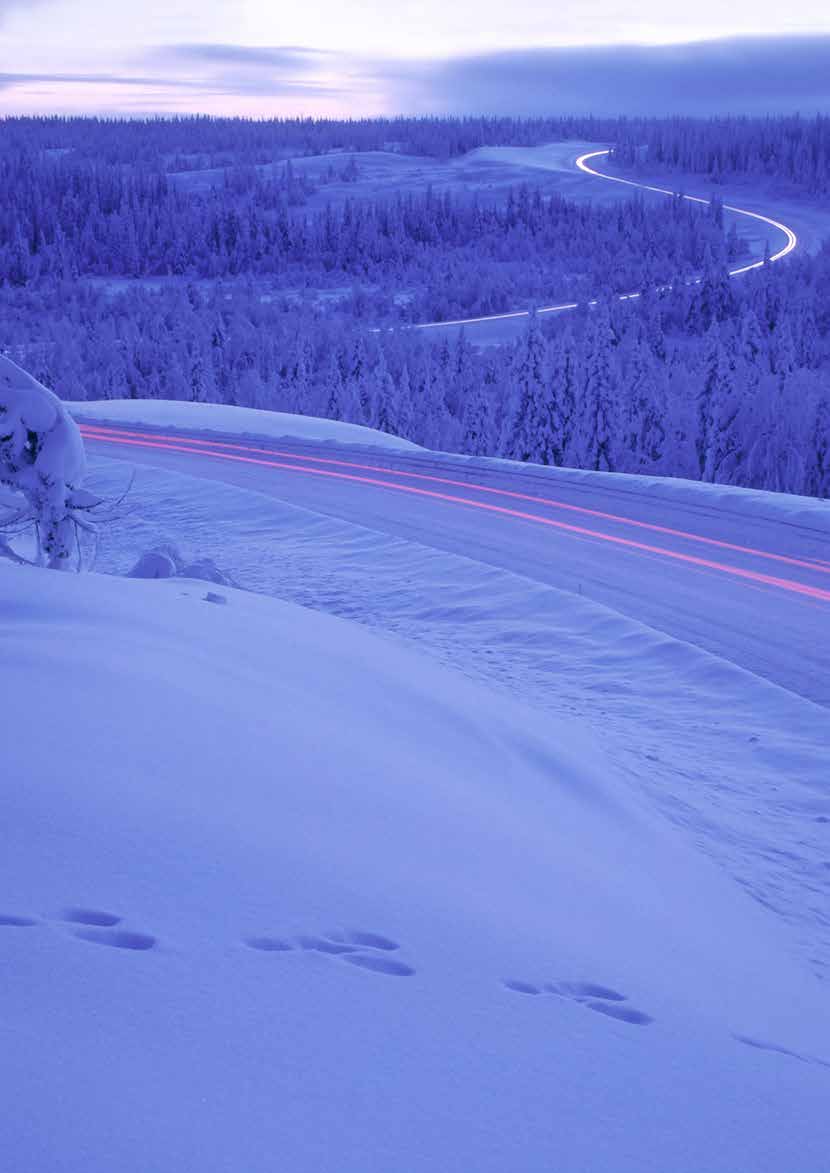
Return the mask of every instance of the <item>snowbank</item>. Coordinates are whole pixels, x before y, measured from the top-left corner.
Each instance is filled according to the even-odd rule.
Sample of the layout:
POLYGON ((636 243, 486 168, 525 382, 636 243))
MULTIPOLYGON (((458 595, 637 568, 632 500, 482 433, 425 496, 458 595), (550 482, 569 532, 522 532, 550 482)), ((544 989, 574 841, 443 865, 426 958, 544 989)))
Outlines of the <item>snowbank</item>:
POLYGON ((67 402, 64 407, 79 420, 218 432, 225 434, 273 439, 287 438, 401 450, 419 451, 418 446, 402 438, 351 423, 227 405, 184 402, 165 400, 107 400, 84 402, 67 402))
POLYGON ((442 459, 459 462, 469 468, 503 469, 515 477, 536 481, 537 486, 555 490, 558 485, 581 485, 588 489, 594 488, 607 489, 619 495, 621 501, 646 494, 670 502, 700 506, 739 516, 812 526, 830 534, 830 500, 772 491, 701 482, 681 478, 551 467, 493 457, 474 457, 441 453, 442 459))
POLYGON ((0 941, 5 971, 0 1023, 6 1079, 4 1146, 18 1169, 46 1170, 80 1162, 86 1173, 146 1173, 147 1168, 273 1173, 274 1161, 299 1173, 387 1171, 613 1169, 615 1173, 820 1170, 826 1155, 830 1039, 819 985, 788 957, 775 921, 625 795, 624 777, 578 729, 519 706, 352 624, 267 598, 226 590, 227 607, 209 606, 201 584, 61 576, 0 565, 0 637, 4 645, 4 817, 14 830, 0 859, 0 941))
MULTIPOLYGON (((65 407, 79 420, 183 429, 192 432, 214 432, 226 435, 329 442, 355 446, 371 446, 404 452, 426 470, 435 454, 401 438, 354 424, 232 406, 152 400, 108 400, 88 403, 65 403, 65 407)), ((790 494, 697 482, 676 478, 549 467, 492 457, 473 457, 450 453, 439 453, 442 463, 453 462, 466 469, 505 470, 512 477, 535 482, 538 488, 554 489, 562 484, 609 489, 621 495, 661 497, 668 501, 700 505, 748 517, 810 525, 830 534, 830 501, 790 494)))

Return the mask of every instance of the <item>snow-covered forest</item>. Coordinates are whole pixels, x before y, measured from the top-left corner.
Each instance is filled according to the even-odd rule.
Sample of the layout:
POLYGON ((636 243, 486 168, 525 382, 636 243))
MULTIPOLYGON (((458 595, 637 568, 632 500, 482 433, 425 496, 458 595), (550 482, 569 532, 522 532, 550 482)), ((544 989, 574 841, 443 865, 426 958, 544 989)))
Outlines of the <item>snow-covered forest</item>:
MULTIPOLYGON (((307 215, 299 209, 312 186, 285 164, 275 176, 239 166, 225 170, 220 185, 199 193, 183 189, 161 172, 130 170, 62 157, 45 160, 24 152, 0 160, 0 185, 9 195, 0 211, 0 285, 22 286, 93 277, 268 277, 268 289, 313 290, 355 282, 362 297, 352 298, 355 313, 370 294, 371 317, 440 320, 464 314, 497 312, 550 295, 587 299, 598 289, 621 293, 688 276, 700 269, 708 252, 732 260, 741 254, 737 235, 724 239, 718 204, 707 212, 678 199, 667 210, 633 199, 609 217, 607 210, 543 195, 527 186, 509 190, 503 204, 448 192, 398 196, 389 202, 357 199, 307 215)), ((360 166, 350 157, 355 178, 360 166)))
POLYGON ((116 120, 105 118, 10 117, 0 121, 0 149, 6 151, 72 152, 83 158, 114 164, 168 169, 174 171, 271 162, 275 159, 342 151, 396 150, 404 153, 439 158, 458 157, 477 147, 495 145, 530 145, 572 139, 599 140, 618 137, 621 124, 617 119, 567 116, 525 119, 507 116, 449 118, 427 117, 365 118, 339 120, 306 118, 257 120, 200 117, 116 120))
POLYGON ((703 175, 718 182, 739 177, 785 181, 809 193, 827 194, 830 190, 830 116, 820 115, 809 120, 797 116, 759 119, 725 117, 703 120, 684 118, 629 123, 621 127, 614 152, 616 161, 627 168, 641 167, 650 171, 681 172, 703 175))
POLYGON ((610 210, 521 186, 490 198, 427 190, 385 201, 365 196, 360 181, 360 155, 332 159, 330 175, 351 181, 355 196, 330 207, 307 209, 316 185, 286 162, 292 156, 350 147, 453 156, 482 142, 531 143, 556 136, 612 134, 621 144, 616 163, 642 167, 641 153, 708 175, 744 171, 790 179, 801 174, 812 192, 825 182, 827 119, 621 122, 496 119, 254 123, 200 119, 120 124, 48 119, 1 122, 3 206, 0 210, 0 346, 66 399, 159 397, 239 404, 365 423, 440 449, 580 467, 661 474, 817 495, 830 494, 830 247, 730 282, 725 268, 743 246, 724 226, 718 199, 701 209, 677 199, 652 207, 635 198, 610 210), (532 322, 517 343, 479 351, 465 336, 437 341, 412 330, 372 330, 376 324, 451 318, 539 304, 551 293, 580 300, 599 296, 597 309, 532 322), (197 166, 220 166, 213 186, 192 188, 169 177, 197 166), (613 295, 633 288, 647 295, 622 306, 613 295), (700 286, 683 280, 702 272, 700 286))

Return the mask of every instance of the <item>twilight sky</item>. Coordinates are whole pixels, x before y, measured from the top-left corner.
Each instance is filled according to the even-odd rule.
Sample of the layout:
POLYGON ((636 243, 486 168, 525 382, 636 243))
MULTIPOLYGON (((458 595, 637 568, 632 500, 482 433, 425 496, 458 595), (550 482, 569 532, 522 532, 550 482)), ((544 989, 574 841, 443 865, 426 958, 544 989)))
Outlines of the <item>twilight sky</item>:
POLYGON ((830 8, 825 0, 794 0, 784 7, 765 0, 697 0, 637 0, 636 16, 619 0, 454 0, 318 0, 306 5, 267 0, 149 0, 130 6, 115 0, 0 0, 0 114, 43 112, 145 113, 194 111, 256 115, 354 115, 408 112, 584 112, 611 113, 800 110, 806 114, 830 107, 830 8))

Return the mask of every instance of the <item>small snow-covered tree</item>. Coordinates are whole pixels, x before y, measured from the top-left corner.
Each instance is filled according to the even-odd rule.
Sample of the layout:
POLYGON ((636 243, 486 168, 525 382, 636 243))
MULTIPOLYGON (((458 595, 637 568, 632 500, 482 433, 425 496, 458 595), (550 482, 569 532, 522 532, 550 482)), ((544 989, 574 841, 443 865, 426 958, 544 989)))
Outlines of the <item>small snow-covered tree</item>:
POLYGON ((6 487, 5 512, 0 518, 3 529, 19 532, 34 527, 37 541, 36 563, 58 569, 68 569, 73 551, 78 545, 78 528, 93 529, 82 514, 99 503, 99 499, 81 488, 86 469, 84 446, 77 425, 56 396, 5 356, 0 355, 0 486, 6 487))
POLYGON ((554 433, 553 404, 550 369, 547 360, 547 350, 535 313, 533 313, 524 336, 517 346, 513 370, 512 411, 506 420, 502 448, 505 454, 519 460, 545 464, 556 463, 557 438, 554 433))
POLYGON ((615 388, 617 384, 617 374, 613 351, 614 337, 607 303, 600 301, 588 317, 584 340, 586 358, 584 376, 577 405, 574 439, 579 467, 597 470, 614 471, 616 464, 614 449, 617 439, 615 388))

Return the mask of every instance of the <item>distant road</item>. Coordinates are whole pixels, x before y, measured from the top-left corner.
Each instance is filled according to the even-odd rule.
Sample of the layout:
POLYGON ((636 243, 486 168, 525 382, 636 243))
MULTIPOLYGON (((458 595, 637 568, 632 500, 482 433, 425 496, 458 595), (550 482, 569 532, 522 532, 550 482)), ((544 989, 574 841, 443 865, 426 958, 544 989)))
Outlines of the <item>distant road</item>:
MULTIPOLYGON (((745 216, 774 228, 784 234, 786 241, 781 248, 769 257, 770 263, 783 259, 797 247, 798 237, 792 229, 783 223, 765 215, 729 204, 723 203, 723 209, 734 214, 745 216)), ((679 193, 669 189, 635 182, 631 180, 602 173, 588 165, 588 161, 609 155, 610 151, 607 149, 583 154, 576 161, 576 167, 587 174, 603 179, 648 191, 674 197, 679 193)), ((728 271, 731 278, 762 267, 765 263, 763 258, 728 271)), ((710 203, 710 199, 682 194, 684 200, 705 205, 710 203)), ((627 296, 639 296, 639 294, 632 294, 627 296)))
MULTIPOLYGON (((518 310, 509 312, 436 322, 418 323, 413 329, 436 331, 471 327, 476 329, 475 341, 494 344, 505 340, 506 335, 503 329, 484 339, 479 336, 483 328, 491 333, 494 326, 516 324, 530 316, 530 310, 518 310)), ((574 161, 575 168, 588 176, 675 198, 678 193, 674 190, 638 182, 601 172, 588 163, 609 156, 610 147, 582 153, 574 161)), ((798 236, 792 228, 769 216, 730 204, 723 204, 724 210, 750 219, 782 233, 784 238, 781 247, 769 256, 770 263, 778 261, 791 254, 798 244, 798 236)), ((576 310, 582 302, 563 302, 536 308, 537 316, 546 315, 576 310)), ((730 277, 735 277, 762 267, 765 262, 762 258, 729 270, 730 277)), ((683 194, 682 198, 691 202, 706 205, 710 203, 710 198, 683 194)), ((617 295, 617 300, 626 301, 640 297, 640 291, 617 295)))

